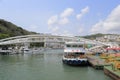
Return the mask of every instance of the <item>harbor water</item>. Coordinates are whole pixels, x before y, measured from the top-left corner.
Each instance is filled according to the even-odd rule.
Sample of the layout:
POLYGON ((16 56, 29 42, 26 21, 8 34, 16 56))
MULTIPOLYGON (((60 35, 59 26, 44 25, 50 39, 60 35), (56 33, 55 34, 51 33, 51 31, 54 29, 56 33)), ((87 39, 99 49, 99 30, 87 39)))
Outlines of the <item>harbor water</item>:
POLYGON ((96 70, 93 68, 89 66, 83 67, 75 67, 66 65, 62 63, 62 56, 63 52, 58 50, 50 50, 52 51, 47 51, 42 54, 28 54, 10 55, 0 55, 0 80, 113 80, 106 76, 102 70, 96 70))

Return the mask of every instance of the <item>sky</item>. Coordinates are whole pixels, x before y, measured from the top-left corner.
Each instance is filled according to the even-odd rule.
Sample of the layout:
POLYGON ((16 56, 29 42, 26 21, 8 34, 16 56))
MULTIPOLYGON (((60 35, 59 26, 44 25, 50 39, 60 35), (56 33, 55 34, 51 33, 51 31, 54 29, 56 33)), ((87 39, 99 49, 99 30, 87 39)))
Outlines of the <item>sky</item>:
POLYGON ((3 19, 13 23, 29 31, 32 31, 40 33, 51 34, 57 35, 72 36, 81 36, 99 33, 103 33, 120 34, 120 0, 0 0, 0 19, 3 19))

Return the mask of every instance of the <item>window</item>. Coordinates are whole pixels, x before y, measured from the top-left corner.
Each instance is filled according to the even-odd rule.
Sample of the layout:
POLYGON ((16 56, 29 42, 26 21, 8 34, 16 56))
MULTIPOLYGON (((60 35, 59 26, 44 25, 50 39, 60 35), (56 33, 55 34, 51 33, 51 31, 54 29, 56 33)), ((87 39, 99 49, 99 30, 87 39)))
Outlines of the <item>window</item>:
POLYGON ((79 47, 77 45, 73 45, 72 47, 79 47))
POLYGON ((67 47, 71 47, 71 45, 66 45, 67 47))

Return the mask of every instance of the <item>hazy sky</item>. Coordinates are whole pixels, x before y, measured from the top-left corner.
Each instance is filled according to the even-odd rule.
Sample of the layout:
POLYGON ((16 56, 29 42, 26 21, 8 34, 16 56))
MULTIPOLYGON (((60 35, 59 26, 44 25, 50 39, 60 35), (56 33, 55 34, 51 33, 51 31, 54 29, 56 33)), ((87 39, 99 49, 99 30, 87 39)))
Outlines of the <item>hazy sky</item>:
POLYGON ((120 0, 0 0, 0 18, 11 22, 25 29, 30 31, 34 31, 40 33, 48 33, 62 35, 86 35, 96 33, 116 33, 120 34, 120 0))

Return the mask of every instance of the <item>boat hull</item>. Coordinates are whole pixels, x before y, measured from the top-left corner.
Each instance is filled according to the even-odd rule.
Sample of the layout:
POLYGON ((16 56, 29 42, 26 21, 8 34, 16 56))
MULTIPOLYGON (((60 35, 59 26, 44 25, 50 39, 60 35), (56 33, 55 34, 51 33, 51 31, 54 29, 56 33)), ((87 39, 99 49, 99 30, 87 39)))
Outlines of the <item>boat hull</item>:
POLYGON ((81 59, 77 60, 67 59, 62 59, 63 63, 68 65, 75 66, 87 66, 88 65, 88 61, 85 59, 86 60, 81 59))

